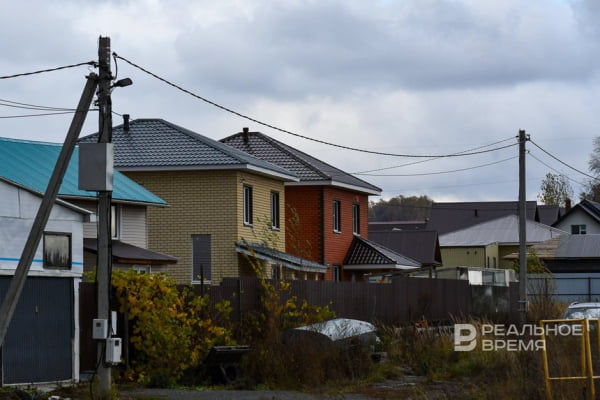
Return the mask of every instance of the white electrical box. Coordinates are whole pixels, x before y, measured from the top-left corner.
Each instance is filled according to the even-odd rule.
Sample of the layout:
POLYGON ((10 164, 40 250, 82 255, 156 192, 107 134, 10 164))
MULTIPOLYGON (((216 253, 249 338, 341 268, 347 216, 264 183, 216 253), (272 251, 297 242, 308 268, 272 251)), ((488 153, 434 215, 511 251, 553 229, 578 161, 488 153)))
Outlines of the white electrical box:
POLYGON ((94 319, 93 322, 92 338, 98 340, 102 340, 107 338, 108 336, 108 321, 105 319, 94 319))
POLYGON ((79 146, 79 189, 91 191, 113 191, 114 152, 112 143, 81 143, 79 146))
POLYGON ((122 345, 121 338, 114 337, 106 339, 105 363, 109 363, 116 364, 121 362, 122 345))

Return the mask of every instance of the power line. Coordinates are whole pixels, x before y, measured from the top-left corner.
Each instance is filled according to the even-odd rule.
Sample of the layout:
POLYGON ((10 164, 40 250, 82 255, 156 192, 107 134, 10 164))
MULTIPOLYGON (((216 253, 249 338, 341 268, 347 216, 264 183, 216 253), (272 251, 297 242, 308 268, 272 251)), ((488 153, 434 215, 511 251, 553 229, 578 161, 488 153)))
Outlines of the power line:
POLYGON ((17 74, 5 76, 0 76, 0 79, 7 79, 19 77, 32 75, 61 70, 65 69, 72 68, 84 65, 90 65, 96 67, 97 63, 94 61, 85 62, 74 64, 53 68, 24 73, 17 74))
POLYGON ((569 177, 569 176, 554 168, 548 164, 544 162, 529 152, 528 151, 528 155, 537 161, 551 170, 564 177, 580 185, 585 186, 585 184, 575 180, 569 177))
POLYGON ((24 103, 17 102, 4 99, 0 99, 0 106, 23 109, 39 110, 52 111, 75 111, 75 109, 69 108, 52 107, 48 106, 42 106, 24 103))
MULTIPOLYGON (((376 172, 391 169, 403 167, 418 164, 427 162, 439 159, 437 158, 431 158, 429 159, 421 160, 394 166, 380 168, 376 169, 368 170, 358 172, 354 172, 351 174, 363 174, 371 172, 376 172)), ((514 139, 513 137, 507 139, 501 140, 487 145, 481 146, 474 148, 455 153, 455 154, 459 155, 463 153, 479 150, 483 148, 489 147, 514 139)))
MULTIPOLYGON (((75 112, 73 111, 65 111, 63 112, 55 112, 49 113, 31 114, 17 115, 5 116, 0 116, 0 119, 22 118, 32 117, 47 116, 54 115, 71 114, 75 112)), ((95 111, 97 110, 93 110, 91 111, 95 111)))
POLYGON ((120 59, 143 72, 189 95, 220 109, 255 123, 272 129, 277 131, 322 144, 348 150, 371 154, 397 157, 414 158, 443 158, 482 154, 514 146, 515 145, 509 145, 483 151, 471 152, 467 152, 459 154, 431 155, 424 155, 402 154, 381 152, 363 149, 342 145, 313 138, 280 128, 271 124, 261 121, 231 109, 209 100, 163 78, 123 57, 113 52, 114 59, 120 59))
POLYGON ((596 180, 600 180, 599 178, 590 175, 575 168, 561 160, 547 151, 542 148, 534 142, 535 141, 530 140, 531 143, 543 152, 552 158, 569 168, 591 179, 596 180))
POLYGON ((358 173, 354 175, 372 176, 393 177, 404 177, 421 176, 436 175, 445 174, 464 171, 471 170, 488 166, 497 164, 517 158, 519 156, 514 156, 512 157, 497 161, 476 166, 472 167, 465 168, 445 171, 432 172, 428 173, 406 174, 378 174, 358 173))

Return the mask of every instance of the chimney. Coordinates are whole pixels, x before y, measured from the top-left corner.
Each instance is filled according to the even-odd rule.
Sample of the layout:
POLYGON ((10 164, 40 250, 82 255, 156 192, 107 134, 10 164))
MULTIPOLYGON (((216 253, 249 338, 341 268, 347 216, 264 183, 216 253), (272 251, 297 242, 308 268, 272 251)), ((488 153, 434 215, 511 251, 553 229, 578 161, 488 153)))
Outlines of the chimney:
POLYGON ((572 205, 571 204, 571 200, 570 198, 566 198, 565 201, 565 212, 567 212, 571 209, 572 205))
POLYGON ((129 124, 130 116, 129 114, 123 114, 123 130, 126 132, 128 132, 130 128, 130 122, 129 124))
POLYGON ((248 133, 249 133, 249 129, 248 127, 244 127, 243 130, 243 138, 244 144, 247 144, 249 140, 248 133))

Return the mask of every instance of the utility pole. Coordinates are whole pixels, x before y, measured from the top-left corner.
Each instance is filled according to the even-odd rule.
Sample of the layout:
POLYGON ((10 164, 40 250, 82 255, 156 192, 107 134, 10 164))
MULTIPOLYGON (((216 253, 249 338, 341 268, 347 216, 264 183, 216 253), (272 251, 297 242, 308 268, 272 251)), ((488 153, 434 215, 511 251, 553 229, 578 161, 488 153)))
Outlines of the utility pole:
MULTIPOLYGON (((112 261, 111 242, 111 210, 112 192, 108 190, 98 191, 98 216, 97 239, 98 244, 97 263, 97 318, 108 321, 109 335, 112 329, 110 325, 110 302, 112 261)), ((110 143, 112 139, 112 112, 110 92, 112 76, 110 63, 111 59, 110 38, 100 36, 98 49, 99 63, 98 101, 99 113, 99 132, 98 143, 110 143)), ((102 400, 110 399, 111 383, 111 366, 105 362, 106 340, 100 340, 98 344, 98 368, 97 372, 98 380, 98 398, 102 400)))
POLYGON ((518 138, 519 142, 519 302, 520 320, 521 324, 525 324, 527 320, 527 311, 528 307, 527 294, 527 268, 526 245, 526 173, 525 175, 526 168, 525 163, 526 149, 525 145, 529 138, 525 131, 520 129, 518 138))
POLYGON ((82 94, 56 163, 24 247, 16 269, 0 309, 0 347, 3 343, 10 323, 24 286, 32 262, 41 240, 45 228, 58 194, 59 189, 63 179, 92 101, 97 84, 97 75, 92 73, 87 78, 87 82, 82 94))

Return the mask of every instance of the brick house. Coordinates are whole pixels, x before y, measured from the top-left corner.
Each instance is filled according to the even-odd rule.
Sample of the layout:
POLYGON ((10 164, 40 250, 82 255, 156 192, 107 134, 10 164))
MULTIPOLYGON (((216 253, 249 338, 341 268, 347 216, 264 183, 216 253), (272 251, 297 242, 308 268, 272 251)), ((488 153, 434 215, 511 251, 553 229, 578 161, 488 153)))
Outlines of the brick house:
MULTIPOLYGON (((343 268, 355 236, 368 239, 368 195, 380 195, 381 189, 311 156, 259 132, 251 132, 245 127, 243 131, 225 138, 221 142, 284 168, 297 174, 300 181, 290 181, 285 183, 287 233, 286 231, 286 248, 288 252, 328 266, 326 280, 362 280, 365 272, 380 269, 381 265, 368 267, 364 264, 362 269, 355 267, 343 268)), ((364 241, 360 245, 368 246, 372 242, 364 241)), ((373 248, 376 253, 380 250, 373 248)))
MULTIPOLYGON (((295 277, 315 279, 325 271, 325 266, 286 256, 285 249, 286 218, 280 218, 281 207, 286 201, 284 183, 299 180, 292 172, 161 119, 140 119, 131 121, 126 117, 123 124, 113 128, 114 164, 117 169, 165 200, 170 207, 148 210, 148 238, 150 247, 177 257, 179 263, 168 270, 169 274, 180 283, 217 283, 226 277, 254 276, 254 272, 241 255, 248 252, 246 244, 254 245, 256 255, 262 262, 267 274, 300 275, 295 277), (266 242, 268 250, 263 248, 266 242)), ((85 142, 97 141, 97 133, 80 139, 85 142)))

